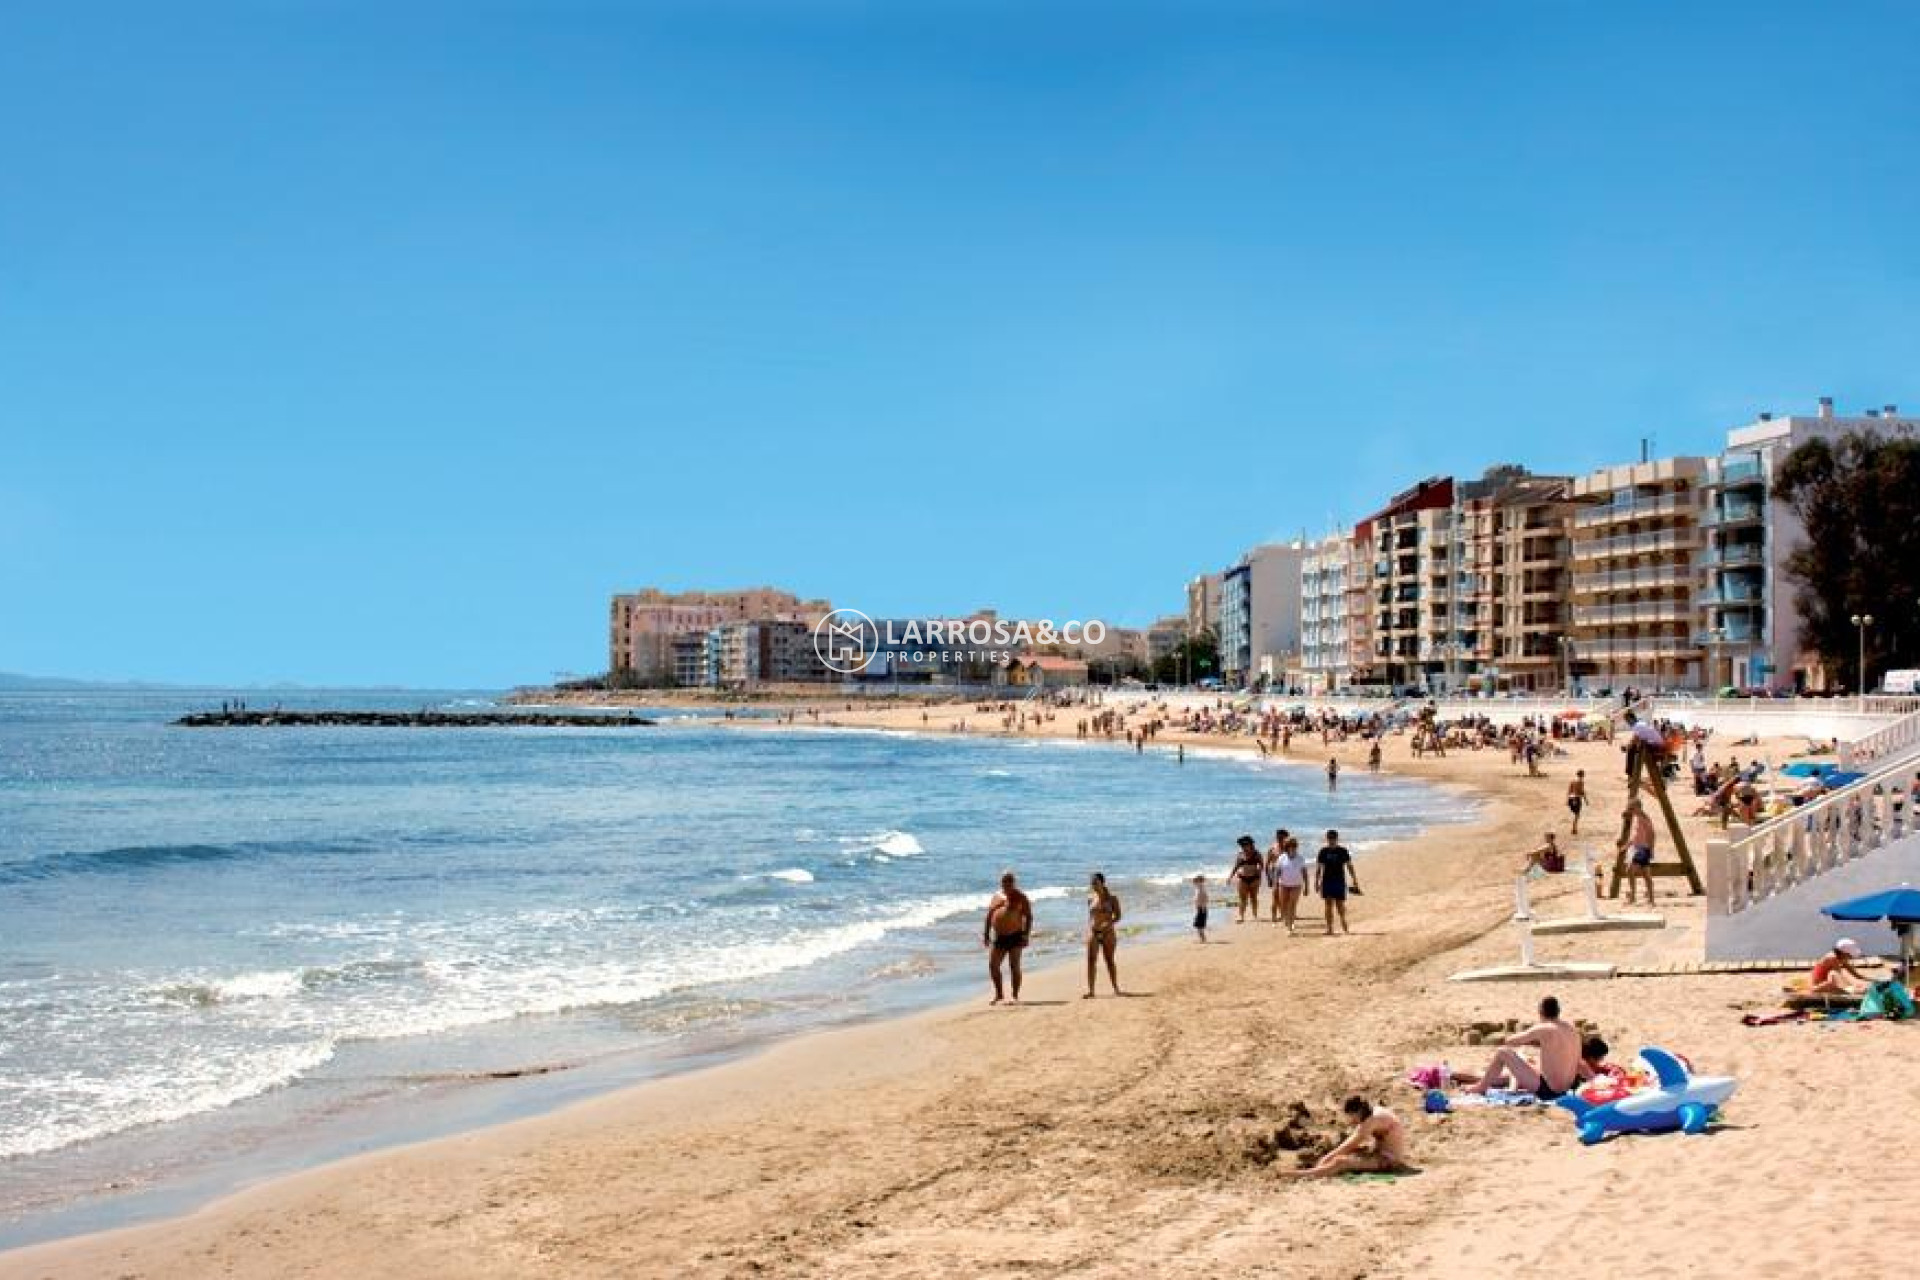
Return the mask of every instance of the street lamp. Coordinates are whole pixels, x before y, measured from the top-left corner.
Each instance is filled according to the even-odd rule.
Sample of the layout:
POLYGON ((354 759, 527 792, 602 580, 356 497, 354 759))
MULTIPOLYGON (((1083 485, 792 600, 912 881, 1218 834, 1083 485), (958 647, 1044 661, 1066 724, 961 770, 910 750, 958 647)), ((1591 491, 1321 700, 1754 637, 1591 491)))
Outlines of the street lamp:
POLYGON ((1857 694, 1859 709, 1864 713, 1867 682, 1865 663, 1865 640, 1867 629, 1873 625, 1874 619, 1871 614, 1855 614, 1850 617, 1857 630, 1858 638, 1858 662, 1857 671, 1858 689, 1857 694))
POLYGON ((1563 634, 1557 638, 1563 663, 1564 682, 1566 697, 1572 698, 1574 694, 1571 666, 1573 661, 1574 641, 1571 636, 1563 634))

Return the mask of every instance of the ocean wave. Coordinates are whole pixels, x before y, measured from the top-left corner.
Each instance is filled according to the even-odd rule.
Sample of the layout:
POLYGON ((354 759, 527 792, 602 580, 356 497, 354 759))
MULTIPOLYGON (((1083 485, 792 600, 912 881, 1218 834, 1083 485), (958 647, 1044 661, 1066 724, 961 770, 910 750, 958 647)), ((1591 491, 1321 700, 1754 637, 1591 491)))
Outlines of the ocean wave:
POLYGON ((763 878, 771 879, 796 884, 804 884, 816 882, 813 873, 803 868, 787 868, 766 873, 763 878))
POLYGON ((235 859, 246 856, 246 849, 242 846, 192 845, 134 846, 101 850, 64 852, 43 855, 0 866, 0 883, 19 883, 49 879, 65 874, 106 873, 235 859))
POLYGON ((842 846, 858 852, 862 851, 890 858, 903 858, 924 855, 926 850, 916 836, 909 832, 893 829, 888 829, 859 836, 843 837, 840 842, 842 846))
POLYGON ((35 1085, 34 1096, 43 1105, 38 1114, 17 1128, 0 1124, 0 1159, 39 1155, 130 1130, 168 1123, 219 1110, 292 1084, 332 1059, 336 1048, 331 1041, 319 1040, 230 1054, 200 1053, 190 1061, 171 1064, 164 1073, 127 1075, 109 1081, 66 1079, 35 1085))
POLYGON ((158 1002, 200 1008, 251 1001, 286 1000, 315 989, 340 984, 364 983, 424 975, 427 963, 417 959, 384 958, 349 962, 335 966, 315 966, 296 969, 250 971, 227 977, 185 979, 148 988, 149 997, 158 1002))
POLYGON ((98 850, 63 851, 0 864, 0 884, 42 881, 66 875, 130 873, 154 869, 239 860, 266 855, 344 852, 369 847, 365 841, 337 840, 325 842, 293 841, 242 842, 229 845, 197 844, 130 846, 98 850))

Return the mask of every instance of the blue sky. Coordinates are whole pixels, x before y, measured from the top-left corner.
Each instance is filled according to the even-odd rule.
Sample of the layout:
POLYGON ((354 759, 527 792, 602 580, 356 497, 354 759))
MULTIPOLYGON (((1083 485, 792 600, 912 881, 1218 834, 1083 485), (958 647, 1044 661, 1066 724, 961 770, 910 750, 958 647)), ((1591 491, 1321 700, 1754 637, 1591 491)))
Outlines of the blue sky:
POLYGON ((970 610, 1142 622, 1179 606, 1183 579, 1262 539, 1352 520, 1413 478, 1506 460, 1567 471, 1633 458, 1644 434, 1663 452, 1710 450, 1756 412, 1917 401, 1920 103, 1910 81, 1920 10, 1909 4, 1083 4, 1079 3, 287 4, 10 6, 0 14, 0 671, 173 680, 502 685, 604 666, 605 597, 618 587, 782 584, 880 615, 970 610))

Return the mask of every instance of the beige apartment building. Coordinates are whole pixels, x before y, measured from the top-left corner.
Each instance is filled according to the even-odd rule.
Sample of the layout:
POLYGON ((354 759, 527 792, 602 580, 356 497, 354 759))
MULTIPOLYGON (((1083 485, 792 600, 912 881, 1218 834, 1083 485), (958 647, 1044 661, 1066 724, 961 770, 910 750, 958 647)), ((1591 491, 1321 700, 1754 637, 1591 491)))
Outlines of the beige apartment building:
POLYGON ((1187 634, 1196 637, 1218 630, 1223 588, 1223 574, 1217 572, 1195 576, 1187 585, 1187 634))
POLYGON ((1704 495, 1709 465, 1704 457, 1685 456, 1602 469, 1573 481, 1572 496, 1581 503, 1572 520, 1572 661, 1575 674, 1590 687, 1700 688, 1705 655, 1700 638, 1698 597, 1705 577, 1704 495))
POLYGON ((1432 477, 1395 496, 1346 537, 1317 542, 1303 569, 1303 686, 1319 692, 1353 682, 1433 689, 1549 689, 1563 683, 1569 583, 1566 568, 1569 522, 1576 505, 1569 477, 1531 475, 1523 467, 1494 466, 1477 480, 1432 477))
POLYGON ((1578 508, 1570 477, 1530 475, 1511 470, 1487 476, 1487 493, 1472 500, 1471 537, 1475 613, 1481 629, 1480 650, 1486 654, 1486 670, 1497 686, 1513 690, 1547 691, 1571 684, 1571 656, 1568 638, 1571 584, 1569 571, 1570 531, 1578 508))
POLYGON ((690 657, 684 650, 676 656, 674 637, 706 632, 725 623, 767 620, 803 621, 809 628, 833 609, 826 600, 803 600, 792 593, 766 586, 725 592, 694 591, 669 594, 654 587, 611 597, 609 671, 614 677, 642 685, 677 683, 690 657))

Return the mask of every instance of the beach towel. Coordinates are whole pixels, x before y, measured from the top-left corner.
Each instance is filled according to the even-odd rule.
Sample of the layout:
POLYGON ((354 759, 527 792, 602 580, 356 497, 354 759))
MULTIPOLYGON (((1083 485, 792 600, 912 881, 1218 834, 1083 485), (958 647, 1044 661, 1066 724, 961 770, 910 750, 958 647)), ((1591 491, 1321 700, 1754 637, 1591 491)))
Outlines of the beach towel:
POLYGON ((1533 1107, 1543 1105, 1537 1096, 1529 1092, 1510 1090, 1491 1090, 1484 1095, 1473 1093, 1460 1093, 1449 1096, 1447 1100, 1450 1108, 1467 1107, 1533 1107))

